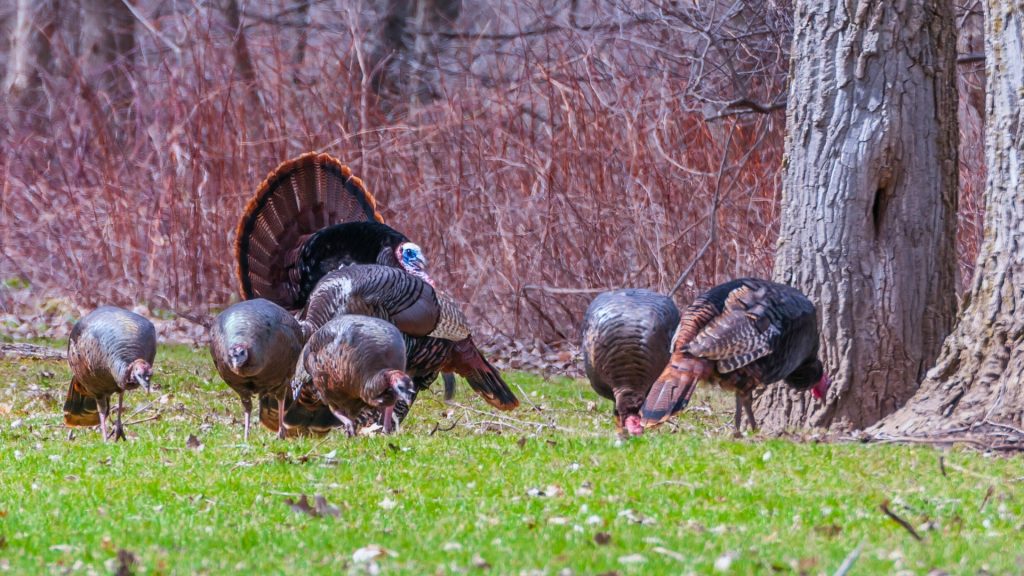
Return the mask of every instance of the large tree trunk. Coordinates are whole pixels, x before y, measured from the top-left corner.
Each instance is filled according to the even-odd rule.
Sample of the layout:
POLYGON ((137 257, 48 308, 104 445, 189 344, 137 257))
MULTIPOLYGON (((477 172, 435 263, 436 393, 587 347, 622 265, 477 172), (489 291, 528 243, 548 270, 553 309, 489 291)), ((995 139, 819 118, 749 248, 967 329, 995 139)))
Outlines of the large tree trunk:
POLYGON ((936 366, 928 374, 918 393, 904 408, 879 424, 874 431, 880 435, 923 435, 943 433, 986 432, 1011 433, 1021 437, 1024 424, 1024 97, 1024 8, 1018 0, 988 0, 986 7, 986 68, 987 84, 985 145, 987 166, 985 232, 971 288, 963 303, 961 319, 944 345, 936 366))
POLYGON ((955 232, 958 178, 957 155, 956 47, 951 4, 946 0, 903 2, 798 0, 796 6, 780 240, 773 274, 776 280, 801 288, 818 306, 823 357, 834 384, 824 403, 796 393, 781 385, 770 388, 757 402, 757 416, 766 429, 775 430, 806 425, 857 429, 871 424, 900 407, 913 393, 937 354, 955 316, 955 232))

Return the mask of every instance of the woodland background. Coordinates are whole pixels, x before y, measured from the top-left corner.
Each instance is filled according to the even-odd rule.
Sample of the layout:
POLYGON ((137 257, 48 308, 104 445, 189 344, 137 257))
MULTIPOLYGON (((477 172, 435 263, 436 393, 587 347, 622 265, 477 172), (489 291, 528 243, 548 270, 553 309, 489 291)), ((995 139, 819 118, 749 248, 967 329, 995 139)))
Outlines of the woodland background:
MULTIPOLYGON (((311 0, 258 2, 10 0, 0 7, 0 182, 0 313, 27 314, 47 298, 69 298, 82 308, 108 302, 203 316, 237 299, 233 242, 237 217, 262 178, 282 160, 309 150, 329 151, 351 166, 381 203, 386 221, 424 246, 433 274, 461 299, 479 332, 519 342, 575 342, 581 313, 596 291, 635 285, 672 292, 682 306, 712 284, 740 275, 770 276, 778 231, 793 8, 789 2, 620 0, 603 1, 311 0)), ((957 2, 960 151, 959 287, 968 287, 982 230, 984 74, 981 6, 975 1, 957 2)))

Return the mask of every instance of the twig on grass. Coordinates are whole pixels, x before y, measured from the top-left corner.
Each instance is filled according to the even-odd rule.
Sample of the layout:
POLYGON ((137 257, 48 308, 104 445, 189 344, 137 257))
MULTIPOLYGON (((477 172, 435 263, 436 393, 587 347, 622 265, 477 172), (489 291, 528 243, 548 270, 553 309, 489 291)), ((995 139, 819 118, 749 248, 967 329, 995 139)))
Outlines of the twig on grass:
POLYGON ((847 555, 834 574, 834 576, 846 576, 852 568, 854 564, 861 554, 863 543, 860 543, 847 555))
POLYGON ((979 507, 979 513, 983 512, 994 492, 994 486, 990 485, 988 488, 981 504, 979 507))
POLYGON ((923 541, 922 537, 916 531, 911 524, 893 512, 888 505, 890 500, 884 500, 880 507, 883 512, 907 531, 919 542, 923 541))
POLYGON ((122 425, 129 426, 160 419, 162 414, 158 411, 155 415, 145 418, 133 421, 127 422, 122 425))

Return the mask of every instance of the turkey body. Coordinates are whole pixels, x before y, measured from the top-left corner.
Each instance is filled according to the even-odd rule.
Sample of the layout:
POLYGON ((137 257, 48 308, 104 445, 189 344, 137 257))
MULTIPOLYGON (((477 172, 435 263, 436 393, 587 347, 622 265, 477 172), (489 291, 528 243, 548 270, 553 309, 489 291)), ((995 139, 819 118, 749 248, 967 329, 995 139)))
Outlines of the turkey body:
MULTIPOLYGON (((403 335, 407 357, 407 373, 416 381, 416 393, 429 385, 439 372, 455 372, 465 377, 473 389, 488 403, 502 410, 511 410, 518 406, 518 400, 496 370, 477 349, 460 308, 454 301, 437 292, 427 282, 400 269, 376 265, 352 265, 331 272, 324 277, 310 296, 302 323, 304 332, 310 334, 337 316, 344 314, 358 314, 383 319, 394 324, 403 335)), ((396 409, 399 419, 405 418, 409 405, 403 400, 396 409)))
POLYGON ((741 407, 745 410, 751 427, 757 428, 751 405, 751 394, 758 387, 782 380, 795 389, 812 391, 816 397, 822 397, 828 388, 828 378, 818 357, 819 345, 815 306, 796 288, 760 279, 745 278, 718 285, 698 297, 684 312, 673 342, 671 359, 649 392, 642 410, 643 424, 650 427, 659 424, 685 408, 699 380, 713 382, 736 394, 735 428, 738 433, 741 425, 741 407))
POLYGON ((110 409, 109 400, 114 393, 119 397, 118 415, 114 431, 115 440, 125 439, 122 423, 123 393, 141 386, 149 391, 152 366, 156 352, 156 330, 149 320, 132 312, 112 306, 102 306, 86 315, 75 324, 70 335, 68 349, 68 362, 73 374, 64 405, 64 419, 67 426, 100 426, 104 439, 108 439, 107 424, 110 409))
POLYGON ((316 330, 307 342, 302 354, 302 368, 305 373, 298 376, 296 386, 302 388, 311 385, 349 435, 354 435, 359 425, 374 420, 378 411, 383 413, 385 433, 394 430, 393 409, 399 399, 409 400, 412 389, 411 379, 405 373, 406 351, 401 333, 394 325, 384 320, 358 315, 343 315, 332 319, 316 330))
POLYGON ((244 410, 244 439, 248 440, 252 407, 251 397, 256 395, 260 402, 260 422, 283 438, 286 430, 279 423, 283 415, 289 383, 303 346, 302 331, 296 319, 281 307, 265 299, 255 299, 237 303, 222 312, 213 323, 210 344, 211 355, 220 376, 239 396, 244 410), (272 406, 271 399, 278 405, 272 406))
POLYGON ((626 289, 602 293, 588 306, 582 326, 582 347, 585 372, 594 390, 601 396, 614 402, 614 413, 617 431, 637 435, 643 432, 639 413, 649 390, 668 362, 671 351, 672 336, 680 320, 678 309, 670 298, 647 290, 637 289, 626 289))

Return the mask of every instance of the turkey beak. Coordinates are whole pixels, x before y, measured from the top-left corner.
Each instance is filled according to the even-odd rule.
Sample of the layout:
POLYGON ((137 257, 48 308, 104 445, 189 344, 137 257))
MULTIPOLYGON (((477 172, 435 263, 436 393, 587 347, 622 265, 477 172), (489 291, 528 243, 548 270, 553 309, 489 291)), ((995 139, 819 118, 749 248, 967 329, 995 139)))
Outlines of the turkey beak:
POLYGON ((135 379, 136 383, 140 385, 147 393, 151 393, 151 378, 149 374, 139 373, 135 375, 135 379))
POLYGON ((229 351, 229 357, 228 362, 232 370, 238 370, 245 364, 248 358, 247 350, 243 348, 234 348, 229 351))

